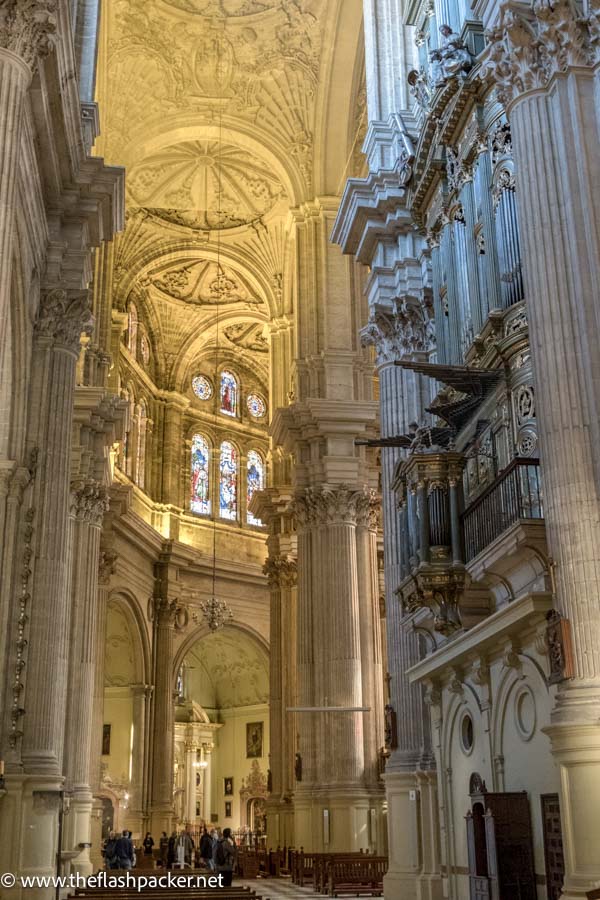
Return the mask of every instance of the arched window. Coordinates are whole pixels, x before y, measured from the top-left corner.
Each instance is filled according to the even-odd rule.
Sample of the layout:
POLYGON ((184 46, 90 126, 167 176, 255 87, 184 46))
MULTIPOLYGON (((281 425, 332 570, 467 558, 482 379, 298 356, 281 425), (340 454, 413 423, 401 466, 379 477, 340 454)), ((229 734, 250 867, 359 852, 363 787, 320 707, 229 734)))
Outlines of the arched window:
POLYGON ((137 355, 137 345, 138 325, 139 319, 137 309, 133 301, 130 305, 128 319, 128 342, 127 340, 128 349, 135 358, 137 355))
POLYGON ((225 441, 221 444, 219 472, 219 513, 221 518, 232 520, 237 519, 238 497, 238 452, 232 443, 225 441))
POLYGON ((147 411, 145 402, 142 399, 138 407, 137 420, 137 437, 136 460, 136 481, 139 487, 144 489, 145 483, 145 466, 146 446, 147 424, 147 411))
POLYGON ((238 396, 239 392, 238 381, 235 375, 231 372, 227 370, 222 370, 220 380, 220 411, 224 414, 234 417, 238 416, 238 396))
MULTIPOLYGON (((247 503, 249 508, 250 503, 255 492, 262 490, 264 487, 264 463, 261 455, 256 451, 252 450, 248 452, 247 463, 247 503)), ((259 526, 262 525, 262 521, 254 516, 248 510, 247 517, 248 524, 259 526)))
POLYGON ((191 492, 190 507, 192 512, 205 515, 210 515, 210 453, 208 441, 201 434, 195 434, 192 439, 191 456, 191 492))

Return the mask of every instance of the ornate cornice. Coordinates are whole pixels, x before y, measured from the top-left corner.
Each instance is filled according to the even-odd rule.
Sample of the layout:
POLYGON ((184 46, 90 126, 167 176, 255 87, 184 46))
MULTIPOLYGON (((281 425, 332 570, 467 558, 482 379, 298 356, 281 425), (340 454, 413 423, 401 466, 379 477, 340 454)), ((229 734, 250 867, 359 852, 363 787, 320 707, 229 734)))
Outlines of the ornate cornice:
POLYGON ((105 486, 94 480, 82 480, 71 483, 71 500, 70 505, 71 515, 78 520, 97 526, 101 526, 103 518, 109 507, 109 493, 105 486))
POLYGON ((56 0, 4 0, 0 7, 0 48, 9 50, 22 59, 33 72, 39 60, 49 54, 56 40, 57 20, 56 16, 57 4, 56 0))
POLYGON ((565 72, 571 67, 593 65, 598 55, 599 24, 597 11, 587 18, 579 16, 574 0, 556 0, 551 4, 542 0, 535 0, 531 5, 513 0, 506 0, 501 7, 499 24, 485 34, 489 44, 478 77, 489 79, 497 85, 498 99, 507 107, 528 92, 544 88, 555 74, 565 72))
POLYGON ((59 289, 42 293, 39 312, 35 328, 36 336, 48 339, 74 353, 79 354, 80 340, 82 333, 91 334, 93 327, 94 321, 89 302, 89 292, 83 291, 74 293, 59 289))

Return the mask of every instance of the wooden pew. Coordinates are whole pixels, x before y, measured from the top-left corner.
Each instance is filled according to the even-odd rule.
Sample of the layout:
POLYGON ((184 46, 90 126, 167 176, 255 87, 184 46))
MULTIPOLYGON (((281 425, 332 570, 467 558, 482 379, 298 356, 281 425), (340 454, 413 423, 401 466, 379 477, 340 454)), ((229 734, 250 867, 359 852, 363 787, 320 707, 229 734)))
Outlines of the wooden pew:
POLYGON ((600 900, 600 886, 595 888, 594 888, 586 893, 587 900, 600 900))
POLYGON ((361 857, 338 859, 332 858, 327 865, 327 892, 330 897, 337 897, 344 894, 368 896, 383 896, 383 878, 387 870, 388 864, 387 857, 365 856, 361 857))

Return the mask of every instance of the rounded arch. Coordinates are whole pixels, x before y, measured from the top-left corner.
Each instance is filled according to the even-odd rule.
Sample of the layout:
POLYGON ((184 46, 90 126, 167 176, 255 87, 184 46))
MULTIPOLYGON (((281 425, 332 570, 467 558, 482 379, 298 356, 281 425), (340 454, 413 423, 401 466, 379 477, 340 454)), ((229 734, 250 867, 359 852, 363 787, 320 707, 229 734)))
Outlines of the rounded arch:
MULTIPOLYGON (((172 679, 173 687, 175 687, 177 681, 177 677, 186 656, 196 643, 212 633, 207 624, 201 623, 194 628, 187 637, 183 640, 175 654, 172 672, 172 679)), ((237 622, 234 624, 228 624, 225 628, 229 631, 233 630, 241 633, 244 637, 249 638, 256 644, 265 655, 268 662, 269 656, 269 641, 251 626, 245 623, 237 622)))
POLYGON ((505 668, 500 678, 496 694, 491 724, 492 745, 495 755, 502 754, 504 739, 504 728, 512 694, 522 686, 526 686, 532 689, 535 698, 540 691, 542 696, 549 696, 548 685, 545 677, 536 664, 526 656, 522 655, 520 659, 520 669, 505 668))
POLYGON ((135 595, 126 588, 115 587, 109 594, 108 605, 116 605, 124 615, 128 625, 134 646, 134 657, 137 663, 136 668, 136 681, 140 684, 151 684, 152 678, 151 651, 145 616, 135 595))

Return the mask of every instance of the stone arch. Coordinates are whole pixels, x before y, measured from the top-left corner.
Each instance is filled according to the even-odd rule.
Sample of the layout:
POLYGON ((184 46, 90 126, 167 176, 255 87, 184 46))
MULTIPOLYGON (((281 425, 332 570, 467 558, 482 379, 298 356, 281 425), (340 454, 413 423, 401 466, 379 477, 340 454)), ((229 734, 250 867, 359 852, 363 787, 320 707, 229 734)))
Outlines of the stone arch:
POLYGON ((137 598, 126 588, 115 588, 109 595, 108 604, 117 607, 126 620, 131 638, 134 655, 136 683, 141 684, 150 684, 152 680, 151 653, 147 629, 145 623, 145 618, 137 598))
MULTIPOLYGON (((172 674, 173 684, 175 686, 178 673, 185 658, 188 653, 197 642, 211 633, 207 625, 203 623, 196 626, 190 633, 181 643, 177 649, 174 658, 172 674)), ((269 651, 269 643, 262 635, 251 626, 245 623, 239 622, 226 626, 228 630, 234 630, 240 632, 246 637, 251 638, 260 648, 268 659, 269 651)))

